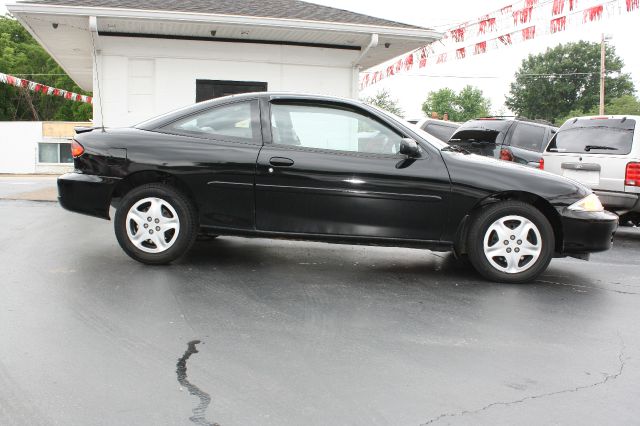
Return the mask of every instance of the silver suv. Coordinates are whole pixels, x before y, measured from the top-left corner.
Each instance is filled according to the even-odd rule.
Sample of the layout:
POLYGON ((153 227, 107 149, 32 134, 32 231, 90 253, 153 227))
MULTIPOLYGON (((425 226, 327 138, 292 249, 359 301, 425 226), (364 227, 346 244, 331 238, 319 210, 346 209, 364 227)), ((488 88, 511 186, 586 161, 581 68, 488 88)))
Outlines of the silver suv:
POLYGON ((640 116, 594 116, 572 118, 564 124, 550 141, 544 153, 540 168, 578 181, 592 188, 606 208, 621 216, 621 223, 630 222, 640 225, 640 132, 636 131, 637 124, 640 120, 640 116))

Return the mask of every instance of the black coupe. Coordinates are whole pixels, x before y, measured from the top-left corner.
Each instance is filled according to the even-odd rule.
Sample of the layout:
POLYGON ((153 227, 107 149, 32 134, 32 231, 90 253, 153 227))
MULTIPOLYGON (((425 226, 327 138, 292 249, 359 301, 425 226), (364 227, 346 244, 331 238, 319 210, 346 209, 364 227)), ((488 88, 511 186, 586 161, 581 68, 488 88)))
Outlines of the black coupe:
POLYGON ((597 197, 579 183, 539 170, 470 154, 463 149, 447 145, 387 112, 354 100, 320 96, 278 93, 252 93, 210 100, 144 122, 126 129, 79 128, 72 144, 75 171, 58 178, 59 203, 69 210, 109 220, 111 206, 115 207, 115 231, 119 244, 130 257, 147 264, 166 264, 185 254, 199 235, 230 235, 302 239, 340 243, 416 247, 439 251, 453 251, 459 258, 467 258, 479 273, 491 280, 506 282, 529 282, 545 270, 553 256, 588 257, 588 253, 610 249, 618 217, 604 210, 597 197))

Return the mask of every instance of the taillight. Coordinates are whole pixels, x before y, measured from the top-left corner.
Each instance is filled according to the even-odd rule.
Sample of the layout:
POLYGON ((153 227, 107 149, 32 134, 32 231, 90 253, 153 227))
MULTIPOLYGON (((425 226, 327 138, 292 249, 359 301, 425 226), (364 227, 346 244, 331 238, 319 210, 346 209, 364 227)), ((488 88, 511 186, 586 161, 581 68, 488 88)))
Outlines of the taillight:
POLYGON ((498 157, 502 160, 509 161, 513 161, 514 159, 513 155, 510 150, 502 148, 500 152, 500 157, 498 157))
POLYGON ((84 148, 81 144, 74 140, 71 143, 71 153, 74 158, 76 158, 80 156, 84 153, 84 148))
POLYGON ((544 170, 544 158, 540 158, 538 167, 540 170, 544 170))
POLYGON ((632 162, 627 164, 626 168, 625 181, 625 186, 636 186, 640 187, 640 163, 636 162, 632 162))

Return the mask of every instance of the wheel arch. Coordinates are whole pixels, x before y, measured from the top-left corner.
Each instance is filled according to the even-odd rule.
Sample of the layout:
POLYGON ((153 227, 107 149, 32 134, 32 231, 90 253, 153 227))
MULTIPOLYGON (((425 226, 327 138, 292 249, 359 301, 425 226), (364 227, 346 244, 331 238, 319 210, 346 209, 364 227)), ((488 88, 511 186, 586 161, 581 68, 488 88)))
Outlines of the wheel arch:
POLYGON ((162 183, 173 187, 183 193, 191 202, 196 210, 198 210, 198 205, 193 193, 185 182, 177 176, 170 173, 152 170, 146 170, 133 173, 122 179, 114 189, 111 196, 111 205, 117 208, 121 199, 129 192, 135 188, 145 184, 156 183, 162 183))
POLYGON ((455 250, 457 254, 462 254, 467 253, 466 241, 469 230, 469 226, 476 214, 485 207, 489 205, 504 201, 520 201, 531 205, 541 212, 547 219, 551 225, 554 233, 555 243, 555 252, 558 253, 562 251, 563 241, 563 234, 562 223, 560 215, 554 207, 545 199, 535 194, 524 191, 506 191, 493 194, 477 202, 466 214, 457 229, 455 239, 455 250))

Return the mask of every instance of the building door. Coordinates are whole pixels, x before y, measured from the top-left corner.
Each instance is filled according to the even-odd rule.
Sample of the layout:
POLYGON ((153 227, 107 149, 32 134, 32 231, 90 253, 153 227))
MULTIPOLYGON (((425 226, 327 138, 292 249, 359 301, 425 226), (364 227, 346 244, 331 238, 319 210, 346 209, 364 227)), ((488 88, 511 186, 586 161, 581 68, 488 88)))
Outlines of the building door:
POLYGON ((252 92, 262 92, 267 91, 267 82, 228 81, 226 80, 202 80, 198 79, 196 82, 196 102, 199 102, 215 98, 236 94, 252 92))

